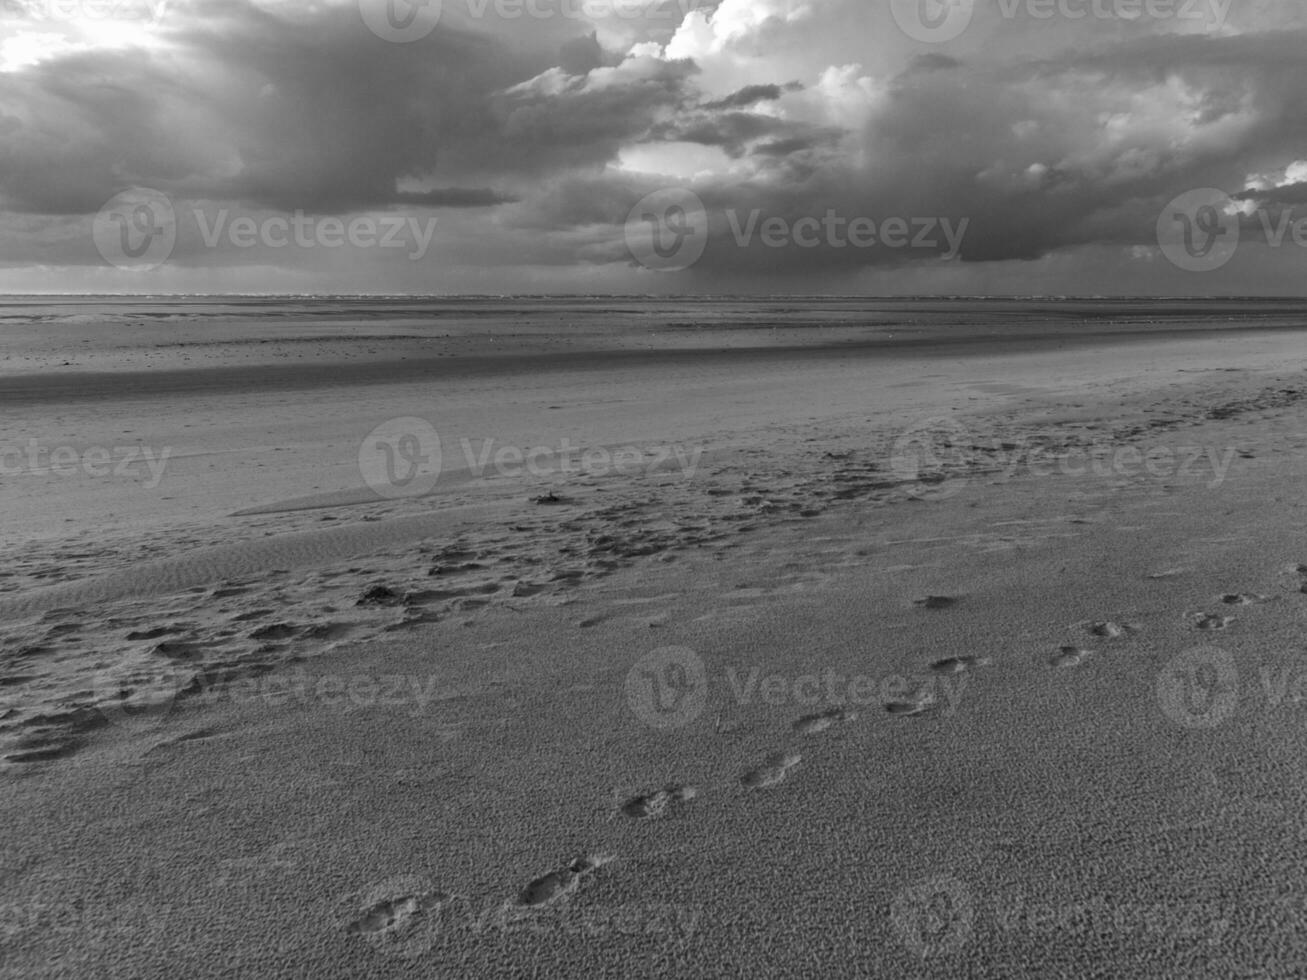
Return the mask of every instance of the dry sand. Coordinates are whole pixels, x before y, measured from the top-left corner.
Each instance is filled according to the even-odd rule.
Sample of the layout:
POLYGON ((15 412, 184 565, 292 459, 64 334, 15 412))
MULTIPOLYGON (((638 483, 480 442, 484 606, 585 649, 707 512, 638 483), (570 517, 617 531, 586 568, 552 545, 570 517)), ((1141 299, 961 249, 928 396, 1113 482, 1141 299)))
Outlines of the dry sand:
MULTIPOLYGON (((107 382, 130 344, 97 353, 61 388, 34 360, 0 380, 5 445, 174 447, 161 480, 7 473, 0 733, 0 972, 7 976, 1058 975, 1256 976, 1304 971, 1303 802, 1307 675, 1300 628, 1306 609, 1302 340, 1280 307, 1218 326, 1202 307, 1026 315, 957 303, 883 324, 818 307, 811 332, 749 328, 757 309, 714 310, 720 330, 664 330, 704 312, 695 308, 581 341, 526 314, 538 360, 490 351, 505 327, 472 332, 446 372, 363 351, 344 321, 317 325, 320 348, 299 373, 251 354, 248 327, 230 326, 229 347, 157 366, 128 388, 107 382), (446 467, 428 495, 381 501, 360 480, 358 445, 376 424, 406 415, 437 423, 446 467), (554 447, 560 441, 645 452, 627 472, 559 470, 475 476, 459 443, 554 447), (928 442, 939 467, 905 471, 905 449, 928 442)), ((268 316, 262 339, 286 339, 268 316)))

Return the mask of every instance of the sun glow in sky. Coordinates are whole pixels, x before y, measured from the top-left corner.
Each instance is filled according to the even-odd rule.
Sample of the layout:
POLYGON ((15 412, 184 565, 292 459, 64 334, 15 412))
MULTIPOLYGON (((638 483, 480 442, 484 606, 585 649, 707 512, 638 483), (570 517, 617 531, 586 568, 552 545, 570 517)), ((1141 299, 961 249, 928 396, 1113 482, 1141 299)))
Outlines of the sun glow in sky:
POLYGON ((46 0, 31 5, 31 14, 16 16, 19 10, 0 3, 0 72, 13 72, 82 53, 155 47, 159 45, 158 31, 166 10, 166 0, 147 2, 143 0, 46 0))

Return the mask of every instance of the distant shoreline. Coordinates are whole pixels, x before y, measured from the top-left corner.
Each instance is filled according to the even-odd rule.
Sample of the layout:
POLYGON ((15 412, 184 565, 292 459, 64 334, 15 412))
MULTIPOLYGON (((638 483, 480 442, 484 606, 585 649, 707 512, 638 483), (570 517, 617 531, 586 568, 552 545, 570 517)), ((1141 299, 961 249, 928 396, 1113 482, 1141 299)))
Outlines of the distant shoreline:
POLYGON ((627 302, 693 303, 727 302, 764 303, 797 301, 831 303, 853 302, 914 303, 918 302, 1047 303, 1184 303, 1196 305, 1216 303, 1307 303, 1307 294, 1182 296, 1163 295, 1080 296, 1076 295, 1030 296, 997 294, 989 295, 833 295, 796 293, 759 296, 735 294, 542 294, 426 294, 356 293, 334 294, 248 293, 0 293, 0 305, 21 300, 50 301, 202 301, 277 300, 300 302, 377 301, 432 302, 627 302))

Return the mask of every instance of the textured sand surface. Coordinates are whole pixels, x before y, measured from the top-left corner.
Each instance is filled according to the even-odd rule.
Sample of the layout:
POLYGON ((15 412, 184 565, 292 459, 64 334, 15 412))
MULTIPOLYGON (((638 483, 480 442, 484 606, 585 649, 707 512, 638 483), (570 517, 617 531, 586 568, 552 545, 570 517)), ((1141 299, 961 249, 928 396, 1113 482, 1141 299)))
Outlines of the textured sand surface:
POLYGON ((1172 329, 1173 335, 976 345, 973 332, 918 352, 756 342, 735 358, 600 357, 580 366, 296 391, 263 389, 196 396, 117 394, 41 407, 14 397, 10 436, 40 423, 46 439, 154 424, 156 443, 227 455, 220 465, 180 463, 153 490, 66 478, 4 479, 11 557, 4 582, 0 728, 0 971, 10 976, 911 975, 1259 976, 1304 970, 1303 777, 1307 544, 1302 535, 1307 405, 1299 334, 1278 329, 1172 329), (369 501, 357 472, 357 441, 385 417, 437 417, 445 444, 466 436, 531 447, 566 434, 589 445, 695 448, 695 463, 621 473, 478 477, 454 466, 426 497, 369 501), (894 460, 910 427, 946 428, 938 470, 909 480, 894 460), (99 524, 93 501, 108 499, 117 518, 99 524))

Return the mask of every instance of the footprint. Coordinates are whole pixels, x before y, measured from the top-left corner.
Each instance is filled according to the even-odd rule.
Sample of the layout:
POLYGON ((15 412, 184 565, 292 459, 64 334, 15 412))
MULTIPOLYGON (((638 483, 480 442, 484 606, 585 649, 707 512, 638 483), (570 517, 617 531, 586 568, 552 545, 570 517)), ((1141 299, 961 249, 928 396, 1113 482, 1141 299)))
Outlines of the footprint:
POLYGON ((424 894, 410 895, 384 900, 370 907, 359 918, 346 925, 346 933, 352 935, 370 935, 390 930, 401 930, 408 922, 439 906, 450 897, 438 891, 424 894))
POLYGON ((275 640, 286 639, 294 636, 299 632, 299 628, 285 623, 273 623, 255 630, 248 634, 250 639, 261 640, 275 640))
POLYGON ((957 604, 959 600, 955 597, 936 595, 928 595, 914 600, 913 604, 918 607, 932 610, 949 608, 957 604))
POLYGON ((356 606, 380 606, 385 607, 398 605, 403 603, 404 599, 403 593, 382 584, 371 586, 356 602, 356 606))
POLYGON ((1062 646, 1057 653, 1051 655, 1048 662, 1052 666, 1066 669, 1080 667, 1092 652, 1073 646, 1062 646))
POLYGON ((633 819, 655 819, 661 817, 678 804, 694 799, 697 795, 696 788, 685 786, 669 786, 663 789, 647 794, 634 797, 622 805, 621 812, 626 816, 633 819))
POLYGON ((801 761, 801 756, 797 753, 777 753, 768 757, 763 765, 747 772, 741 778, 742 785, 749 789, 757 789, 769 787, 778 784, 786 778, 788 771, 801 761))
POLYGON ((1129 627, 1110 621, 1098 621, 1085 624, 1085 629, 1092 635, 1099 637, 1111 639, 1121 638, 1127 634, 1129 627))
POLYGON ((931 666, 932 671, 939 674, 952 674, 964 672, 979 667, 988 666, 993 662, 988 658, 967 655, 955 657, 950 657, 935 661, 931 666))
POLYGON ((519 905, 535 907, 549 903, 575 890, 583 877, 591 873, 605 862, 601 859, 581 857, 574 860, 565 868, 550 872, 531 881, 520 893, 517 900, 519 905))
POLYGON ((935 705, 935 696, 928 691, 921 691, 904 699, 885 703, 885 708, 888 713, 901 716, 914 716, 924 713, 935 705))
POLYGON ((1224 616, 1213 614, 1195 614, 1195 627, 1200 630, 1205 631, 1216 631, 1226 629, 1230 623, 1234 621, 1234 617, 1224 616))
POLYGON ((847 709, 839 708, 833 708, 824 711, 804 716, 796 720, 792 725, 792 730, 801 735, 809 735, 821 733, 829 729, 838 723, 846 723, 856 719, 856 713, 847 709))
POLYGON ((531 498, 533 503, 540 505, 563 505, 575 503, 572 499, 560 495, 553 491, 551 491, 543 495, 531 498))
POLYGON ((1258 594, 1240 593, 1222 595, 1220 599, 1223 604, 1230 605, 1239 605, 1241 606, 1265 603, 1271 601, 1270 597, 1258 594))
POLYGON ((127 641, 136 641, 157 639, 173 633, 185 632, 184 627, 172 626, 163 626, 155 628, 130 632, 126 636, 127 641))
POLYGON ((154 654, 178 661, 191 661, 203 659, 204 647, 201 643, 178 640, 166 640, 156 645, 153 649, 154 654))

